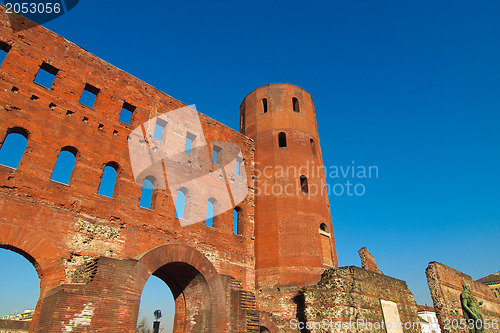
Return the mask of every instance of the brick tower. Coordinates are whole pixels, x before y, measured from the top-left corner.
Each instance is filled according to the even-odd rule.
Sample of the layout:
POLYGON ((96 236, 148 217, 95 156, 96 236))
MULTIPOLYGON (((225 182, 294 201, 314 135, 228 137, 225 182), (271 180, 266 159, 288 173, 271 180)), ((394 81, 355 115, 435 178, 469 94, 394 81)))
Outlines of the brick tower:
POLYGON ((325 269, 338 266, 324 171, 321 167, 323 165, 313 102, 310 94, 301 88, 290 84, 282 83, 266 85, 255 90, 246 96, 241 105, 241 132, 254 140, 256 149, 255 154, 255 247, 257 275, 257 286, 261 288, 297 285, 301 286, 316 283, 325 269))

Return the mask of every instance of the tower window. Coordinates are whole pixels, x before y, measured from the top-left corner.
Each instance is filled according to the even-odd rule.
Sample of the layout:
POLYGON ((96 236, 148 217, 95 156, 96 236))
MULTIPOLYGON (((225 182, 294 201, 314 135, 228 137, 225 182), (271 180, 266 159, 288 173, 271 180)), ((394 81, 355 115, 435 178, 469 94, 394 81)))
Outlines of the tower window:
POLYGON ((63 148, 62 148, 59 154, 52 174, 50 179, 57 182, 68 185, 75 165, 76 159, 77 149, 73 147, 68 146, 63 148))
POLYGON ((314 155, 316 155, 316 149, 314 140, 311 138, 310 140, 311 150, 314 155))
POLYGON ((119 118, 120 121, 126 124, 130 124, 132 113, 135 111, 136 107, 126 102, 124 102, 123 105, 119 118))
POLYGON ((297 98, 293 97, 292 99, 293 109, 294 112, 300 112, 299 102, 297 98))
POLYGON ((329 232, 325 223, 321 223, 320 228, 320 232, 329 236, 329 232))
POLYGON ((51 89, 53 83, 58 72, 57 68, 45 62, 43 62, 39 69, 39 70, 35 77, 34 82, 48 89, 51 89))
POLYGON ((0 164, 15 169, 17 169, 26 149, 27 144, 28 140, 28 135, 27 131, 21 128, 14 128, 9 130, 5 139, 0 149, 0 164))
POLYGON ((83 91, 79 102, 84 105, 85 105, 90 108, 93 108, 94 106, 95 101, 96 97, 100 90, 97 88, 87 83, 83 91))
POLYGON ((300 179, 301 192, 306 193, 308 193, 308 184, 307 177, 301 174, 300 179))
POLYGON ((11 48, 11 46, 3 42, 0 42, 0 65, 2 64, 4 60, 11 48))
POLYGON ((279 143, 279 147, 287 147, 286 134, 287 133, 281 132, 280 132, 278 137, 279 143))
POLYGON ((263 109, 263 113, 267 113, 268 111, 268 103, 266 98, 264 98, 263 100, 262 98, 263 109))

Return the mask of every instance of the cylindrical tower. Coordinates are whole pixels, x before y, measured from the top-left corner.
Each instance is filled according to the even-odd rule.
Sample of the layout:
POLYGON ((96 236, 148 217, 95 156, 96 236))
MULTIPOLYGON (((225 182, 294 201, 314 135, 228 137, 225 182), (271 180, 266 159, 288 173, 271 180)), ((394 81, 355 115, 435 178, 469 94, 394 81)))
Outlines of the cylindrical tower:
POLYGON ((257 284, 259 288, 297 285, 302 286, 316 283, 325 269, 338 266, 326 183, 320 147, 314 106, 311 96, 302 88, 289 84, 281 83, 267 85, 257 89, 245 97, 241 105, 240 126, 242 133, 255 140, 255 237, 255 246, 257 277, 257 284))

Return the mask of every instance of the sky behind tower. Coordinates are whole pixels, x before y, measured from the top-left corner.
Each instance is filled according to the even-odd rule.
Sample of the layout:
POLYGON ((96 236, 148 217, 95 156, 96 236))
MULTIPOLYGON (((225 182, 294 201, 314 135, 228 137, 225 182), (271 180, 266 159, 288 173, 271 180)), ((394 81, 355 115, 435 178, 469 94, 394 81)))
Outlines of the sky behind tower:
MULTIPOLYGON (((257 1, 245 2, 223 1, 102 1, 84 0, 69 12, 44 26, 101 58, 187 104, 196 104, 199 111, 239 131, 239 106, 246 94, 263 85, 276 82, 288 82, 302 87, 311 94, 315 103, 323 161, 328 170, 376 166, 378 173, 369 178, 327 172, 334 230, 340 266, 361 265, 357 252, 363 246, 368 247, 384 274, 406 280, 418 303, 432 304, 424 272, 429 261, 440 261, 477 279, 499 270, 500 194, 500 29, 500 2, 492 0, 478 1, 307 1, 257 1), (363 195, 347 195, 347 181, 362 188, 363 195)), ((0 303, 0 316, 9 312, 0 303)))

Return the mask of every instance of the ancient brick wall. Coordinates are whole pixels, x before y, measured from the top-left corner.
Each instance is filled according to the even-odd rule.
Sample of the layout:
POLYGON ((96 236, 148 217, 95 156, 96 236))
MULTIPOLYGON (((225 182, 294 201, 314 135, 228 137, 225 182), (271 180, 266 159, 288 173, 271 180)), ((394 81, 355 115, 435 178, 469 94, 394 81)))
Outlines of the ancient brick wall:
POLYGON ((500 332, 500 300, 494 296, 493 291, 487 286, 481 283, 474 281, 471 277, 448 266, 437 262, 430 262, 426 272, 427 278, 436 313, 440 326, 442 332, 451 333, 468 331, 460 328, 460 320, 464 318, 461 306, 460 295, 463 290, 463 284, 467 283, 471 285, 471 293, 480 301, 484 301, 484 303, 480 308, 484 318, 489 324, 485 332, 500 332), (497 325, 493 326, 493 320, 496 320, 497 325))
POLYGON ((396 303, 400 320, 403 325, 402 332, 409 332, 416 333, 420 332, 417 310, 417 305, 405 282, 382 274, 372 272, 358 267, 351 266, 329 269, 323 273, 321 280, 318 284, 301 288, 297 287, 276 288, 262 290, 258 294, 260 309, 266 311, 272 311, 275 319, 281 331, 286 332, 363 332, 386 331, 380 324, 385 322, 380 299, 396 303), (300 330, 299 321, 306 325, 304 329, 300 330), (341 329, 339 325, 344 325, 341 329))
MULTIPOLYGON (((198 289, 207 287, 215 309, 231 312, 219 276, 228 275, 241 282, 243 290, 254 291, 254 211, 252 174, 254 147, 251 139, 202 114, 200 118, 207 142, 232 142, 240 147, 246 169, 245 175, 250 191, 245 200, 240 203, 238 234, 233 234, 233 209, 215 217, 213 228, 207 227, 203 221, 183 228, 175 216, 172 195, 168 189, 155 189, 153 209, 139 208, 141 188, 134 179, 130 163, 127 137, 134 128, 161 114, 185 106, 180 102, 40 26, 16 32, 11 29, 12 20, 24 21, 23 17, 14 15, 7 18, 3 9, 0 13, 0 41, 11 48, 0 67, 0 144, 10 131, 25 131, 29 142, 17 170, 0 165, 0 246, 20 252, 34 264, 41 279, 41 293, 34 322, 45 312, 44 318, 40 318, 38 331, 48 332, 61 329, 61 325, 72 325, 74 331, 131 332, 135 324, 141 290, 147 278, 172 260, 183 260, 200 273, 200 284, 191 286, 193 303, 198 289), (67 146, 76 148, 76 163, 68 186, 50 180, 60 149, 67 146), (113 197, 109 198, 97 194, 104 167, 111 161, 117 166, 118 175, 113 197), (45 63, 58 70, 50 90, 34 82, 38 69, 45 63), (87 84, 99 89, 93 108, 79 103, 80 97, 87 84), (129 125, 118 120, 124 102, 135 107, 129 125), (106 328, 112 318, 112 309, 118 307, 125 313, 118 327, 106 328), (105 298, 100 297, 101 289, 95 287, 94 276, 109 292, 105 298), (146 256, 154 249, 174 245, 155 257, 146 256), (142 264, 146 257, 150 264, 142 264), (169 256, 172 250, 177 256, 169 256)), ((227 327, 228 315, 216 319, 203 315, 205 319, 215 322, 213 327, 227 327)), ((187 268, 182 273, 188 275, 194 272, 187 268)), ((172 275, 173 269, 164 269, 172 275)))

